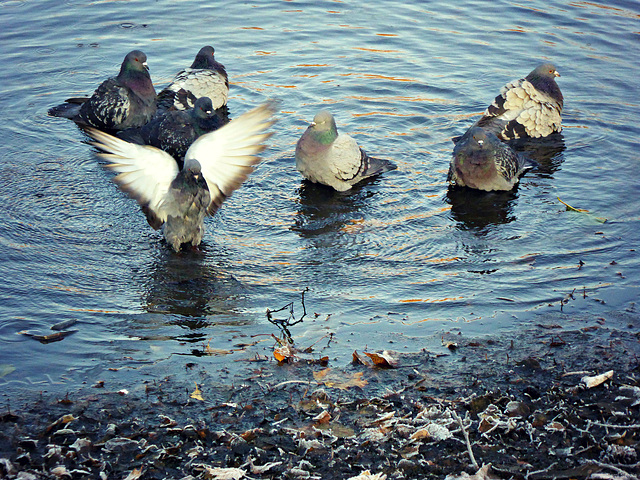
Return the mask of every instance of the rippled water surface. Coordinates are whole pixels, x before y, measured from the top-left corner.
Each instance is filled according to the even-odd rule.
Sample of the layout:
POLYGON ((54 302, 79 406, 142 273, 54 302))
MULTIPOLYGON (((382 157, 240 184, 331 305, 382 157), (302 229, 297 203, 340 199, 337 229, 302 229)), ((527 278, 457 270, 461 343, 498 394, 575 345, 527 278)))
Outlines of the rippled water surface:
POLYGON ((540 1, 459 2, 343 1, 298 2, 78 1, 4 1, 0 5, 0 112, 1 116, 0 214, 0 385, 46 389, 102 379, 108 369, 178 368, 189 362, 233 373, 240 360, 270 353, 277 329, 267 321, 265 312, 293 302, 296 319, 301 315, 300 293, 306 288, 307 317, 290 332, 303 348, 333 332, 327 353, 336 365, 348 363, 353 349, 417 351, 423 348, 439 351, 443 331, 498 335, 560 312, 560 301, 567 298, 564 314, 605 316, 635 311, 639 276, 640 204, 638 102, 640 6, 637 2, 540 1), (46 115, 47 109, 69 97, 89 94, 103 80, 116 74, 124 55, 133 48, 145 51, 156 88, 161 88, 208 43, 231 75, 230 111, 236 116, 269 98, 281 99, 279 121, 259 169, 208 224, 202 251, 175 255, 148 225, 136 204, 116 189, 73 123, 46 115), (565 96, 564 132, 556 139, 521 146, 541 167, 525 176, 515 192, 488 194, 447 190, 446 175, 452 149, 451 137, 463 133, 507 81, 522 77, 543 61, 553 61, 562 75, 558 82, 565 96), (321 107, 334 112, 340 130, 354 135, 370 154, 393 160, 399 168, 344 195, 302 183, 292 159, 296 141, 321 107), (20 332, 51 334, 51 325, 73 319, 75 333, 58 342, 43 344, 20 332), (558 198, 589 213, 567 211, 558 198))

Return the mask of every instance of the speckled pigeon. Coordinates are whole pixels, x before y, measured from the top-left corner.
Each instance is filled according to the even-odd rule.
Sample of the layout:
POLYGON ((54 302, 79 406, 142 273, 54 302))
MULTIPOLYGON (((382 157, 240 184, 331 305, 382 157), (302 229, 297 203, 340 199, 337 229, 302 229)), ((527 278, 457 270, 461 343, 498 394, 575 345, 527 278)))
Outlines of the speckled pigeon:
POLYGON ((66 103, 48 110, 50 115, 69 118, 82 125, 88 125, 105 130, 121 130, 132 127, 138 127, 147 123, 156 112, 156 94, 146 64, 147 57, 142 51, 134 50, 125 57, 118 75, 104 81, 88 99, 78 98, 69 99, 66 103))
POLYGON ((337 128, 334 117, 330 112, 324 110, 316 114, 313 121, 297 142, 295 154, 297 169, 304 177, 312 182, 327 185, 338 191, 346 191, 362 180, 394 169, 397 167, 388 160, 370 157, 361 149, 353 138, 345 134, 338 134, 337 128))
POLYGON ((215 60, 213 47, 205 46, 198 53, 190 68, 186 68, 177 74, 172 83, 161 91, 158 96, 159 110, 183 110, 193 107, 197 98, 205 96, 210 98, 214 109, 218 109, 226 105, 229 92, 228 76, 224 66, 215 60))
POLYGON ((473 126, 463 135, 455 146, 448 174, 448 181, 453 185, 464 186, 485 191, 504 190, 511 190, 518 182, 521 175, 533 165, 517 153, 508 145, 504 143, 494 134, 485 130, 481 127, 473 126))
POLYGON ((543 64, 535 69, 523 79, 515 80, 504 86, 501 91, 484 113, 482 118, 475 125, 494 133, 502 140, 507 140, 529 137, 535 138, 544 137, 562 130, 561 121, 561 114, 563 107, 563 96, 555 80, 560 75, 553 64, 543 64))
POLYGON ((92 128, 86 128, 87 133, 96 141, 92 144, 102 151, 98 156, 110 162, 106 167, 118 173, 114 180, 120 188, 138 201, 150 224, 155 230, 164 225, 164 237, 174 250, 179 251, 182 245, 187 244, 196 247, 200 244, 204 231, 204 216, 213 215, 221 205, 247 178, 259 161, 257 154, 264 150, 264 142, 272 135, 264 131, 276 122, 271 118, 275 111, 275 102, 269 102, 233 120, 218 130, 200 136, 187 151, 183 168, 179 169, 177 161, 167 153, 154 147, 131 143, 92 128))
POLYGON ((200 97, 190 110, 170 111, 155 117, 148 123, 139 129, 130 129, 118 132, 117 136, 127 141, 144 145, 151 145, 167 152, 182 166, 182 161, 190 145, 199 137, 204 134, 215 130, 228 123, 228 118, 212 108, 211 100, 207 97, 200 97))

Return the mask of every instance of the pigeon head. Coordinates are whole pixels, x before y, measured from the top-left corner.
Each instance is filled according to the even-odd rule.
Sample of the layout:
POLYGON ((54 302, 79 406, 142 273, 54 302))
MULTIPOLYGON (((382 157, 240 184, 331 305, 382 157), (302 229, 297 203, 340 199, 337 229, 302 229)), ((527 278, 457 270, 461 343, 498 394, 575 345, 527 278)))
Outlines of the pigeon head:
POLYGON ((147 57, 145 53, 139 50, 135 50, 127 54, 121 66, 120 75, 125 74, 129 72, 142 71, 148 71, 147 61, 147 57))
POLYGON ((338 137, 337 127, 333 116, 328 110, 322 110, 316 114, 308 129, 312 134, 314 139, 319 142, 325 144, 331 143, 338 137))
POLYGON ((454 149, 454 155, 463 152, 467 152, 464 155, 470 162, 476 164, 485 162, 487 157, 484 155, 475 155, 478 153, 483 151, 487 152, 494 148, 495 144, 501 142, 496 136, 480 127, 471 127, 456 145, 454 149))
POLYGON ((192 158, 187 160, 184 164, 183 171, 190 173, 192 175, 197 178, 197 177, 201 175, 202 173, 201 165, 198 160, 192 158))
POLYGON ((205 119, 211 117, 214 111, 211 99, 208 97, 201 97, 196 100, 193 109, 193 115, 197 118, 205 119))
POLYGON ((554 65, 550 63, 546 63, 539 66, 532 71, 526 78, 530 81, 535 78, 549 79, 553 79, 556 77, 561 77, 554 65))
POLYGON ((554 65, 550 63, 546 63, 539 66, 530 73, 526 78, 535 88, 551 96, 562 108, 563 102, 563 96, 555 80, 556 77, 561 77, 554 65))
POLYGON ((191 68, 196 69, 210 69, 215 68, 218 64, 214 57, 215 49, 211 46, 202 47, 196 56, 194 61, 191 66, 191 68))

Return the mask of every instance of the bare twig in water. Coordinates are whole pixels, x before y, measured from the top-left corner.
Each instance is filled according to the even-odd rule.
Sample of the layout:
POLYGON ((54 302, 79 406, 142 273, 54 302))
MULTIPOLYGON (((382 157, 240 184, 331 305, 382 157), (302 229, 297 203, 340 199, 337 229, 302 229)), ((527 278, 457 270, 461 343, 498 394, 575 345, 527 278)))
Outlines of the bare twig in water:
POLYGON ((278 327, 283 333, 288 341, 293 344, 292 338, 288 328, 301 322, 302 322, 306 315, 307 315, 305 303, 305 293, 310 290, 307 286, 301 293, 301 304, 303 309, 303 313, 299 319, 295 319, 294 306, 294 302, 291 302, 276 310, 272 310, 267 308, 266 312, 267 320, 278 327), (272 314, 280 312, 288 309, 289 315, 287 319, 281 319, 275 318, 272 314))
POLYGON ((468 433, 460 416, 453 410, 451 410, 453 418, 457 421, 461 428, 465 441, 472 465, 475 469, 479 469, 479 466, 474 456, 471 445, 468 433))

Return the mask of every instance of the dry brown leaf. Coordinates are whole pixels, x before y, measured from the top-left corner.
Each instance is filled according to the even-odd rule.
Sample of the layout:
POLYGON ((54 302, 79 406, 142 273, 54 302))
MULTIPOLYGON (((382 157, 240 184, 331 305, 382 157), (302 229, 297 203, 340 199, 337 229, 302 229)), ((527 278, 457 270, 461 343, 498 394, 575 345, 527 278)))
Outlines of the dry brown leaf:
POLYGON ((370 366, 368 362, 359 355, 357 351, 354 351, 352 355, 352 364, 359 365, 370 366))
POLYGON ((196 382, 196 387, 194 391, 191 393, 190 397, 195 399, 197 400, 204 401, 204 399, 202 395, 202 393, 199 389, 198 385, 196 382))
POLYGON ((373 362, 375 366, 382 368, 395 368, 397 364, 397 360, 396 360, 386 351, 384 351, 380 354, 374 353, 364 352, 373 362))
POLYGON ((318 372, 314 372, 313 375, 315 380, 322 383, 328 387, 334 387, 340 389, 345 390, 351 387, 364 387, 368 382, 360 377, 362 377, 364 372, 357 372, 350 376, 348 375, 343 376, 339 373, 334 373, 330 376, 331 368, 327 368, 318 372))
POLYGON ((127 476, 124 480, 135 480, 139 479, 142 474, 142 467, 141 467, 137 469, 134 468, 127 476))
POLYGON ((216 467, 204 466, 204 478, 210 480, 240 480, 246 476, 246 471, 238 468, 224 468, 216 467))
POLYGON ((592 388, 602 384, 607 380, 612 378, 614 374, 613 369, 602 374, 594 376, 585 376, 580 379, 585 384, 587 388, 592 388))
POLYGON ((326 411, 324 411, 319 414, 313 418, 314 423, 319 424, 325 424, 329 423, 331 419, 331 415, 326 411))

